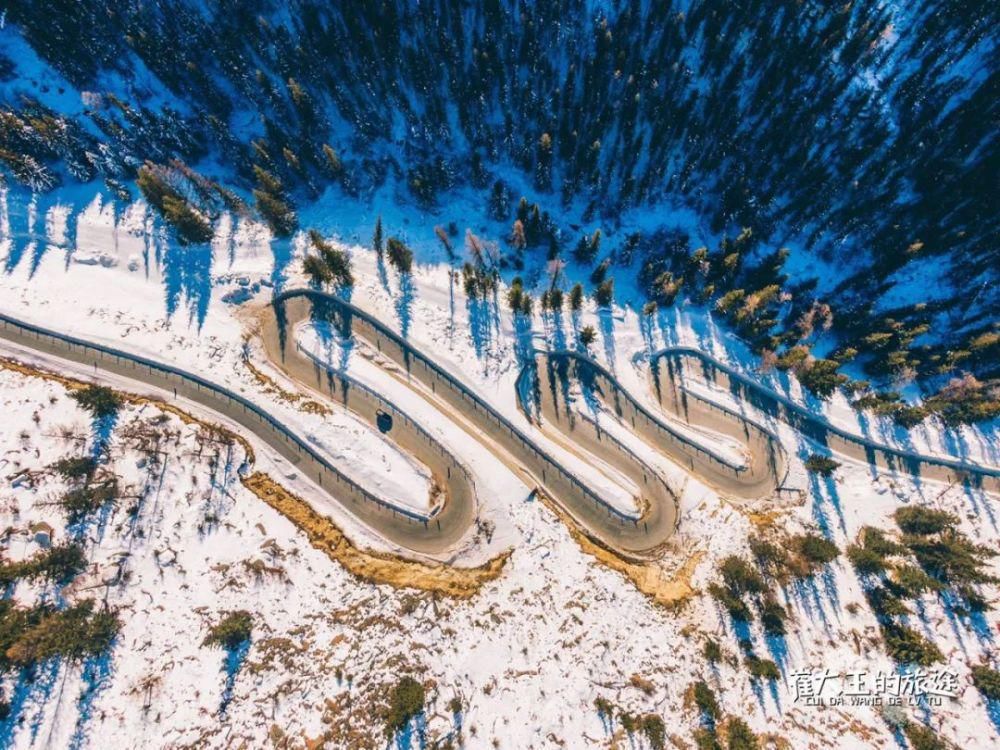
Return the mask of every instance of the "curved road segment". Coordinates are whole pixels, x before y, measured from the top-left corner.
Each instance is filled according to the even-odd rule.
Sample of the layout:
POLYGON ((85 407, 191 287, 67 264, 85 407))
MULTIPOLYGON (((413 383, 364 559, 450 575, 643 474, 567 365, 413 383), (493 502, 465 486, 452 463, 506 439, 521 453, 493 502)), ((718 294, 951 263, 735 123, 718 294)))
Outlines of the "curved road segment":
POLYGON ((697 425, 708 425, 734 437, 741 435, 747 424, 756 424, 744 416, 704 397, 684 384, 687 379, 699 380, 728 392, 741 401, 752 405, 766 415, 783 421, 814 442, 832 452, 893 472, 901 472, 933 480, 974 486, 992 493, 1000 493, 1000 469, 956 458, 938 457, 889 446, 866 437, 853 434, 833 424, 824 417, 780 394, 700 350, 690 347, 668 347, 650 355, 650 382, 661 405, 685 421, 697 425))
POLYGON ((248 430, 286 459, 299 471, 321 486, 334 500, 362 522, 399 546, 421 553, 433 555, 449 551, 473 523, 475 516, 474 494, 471 479, 459 477, 466 468, 444 455, 429 465, 433 472, 455 480, 448 485, 453 502, 447 502, 426 516, 391 504, 376 496, 335 467, 311 444, 258 405, 240 395, 191 373, 133 354, 62 334, 0 315, 0 337, 22 347, 94 368, 95 376, 99 370, 160 389, 196 403, 248 430))
POLYGON ((200 377, 142 357, 67 336, 0 315, 0 336, 17 344, 162 388, 194 401, 246 427, 309 476, 358 519, 399 546, 430 555, 446 553, 467 533, 476 520, 476 492, 469 470, 437 440, 396 406, 346 375, 324 367, 300 351, 290 335, 298 323, 316 317, 339 324, 344 335, 356 335, 405 370, 410 387, 483 444, 500 450, 509 465, 532 477, 596 541, 624 556, 642 560, 654 556, 677 528, 677 503, 672 492, 641 458, 581 414, 571 420, 565 400, 567 384, 574 377, 645 440, 718 490, 741 497, 766 497, 782 484, 787 460, 775 435, 766 427, 686 388, 684 377, 696 376, 726 387, 767 413, 781 418, 830 449, 883 466, 926 474, 935 479, 970 481, 993 491, 1000 485, 1000 470, 898 450, 851 435, 697 350, 678 347, 657 352, 650 359, 650 382, 664 411, 663 418, 636 401, 609 372, 588 357, 575 352, 536 352, 533 366, 539 412, 565 434, 573 436, 581 450, 599 456, 642 488, 637 508, 631 512, 613 506, 542 449, 534 440, 461 382, 374 317, 336 297, 308 289, 293 289, 278 295, 262 316, 262 339, 269 358, 292 379, 342 403, 375 426, 385 427, 385 414, 391 415, 390 437, 428 467, 447 498, 427 514, 404 510, 374 495, 333 466, 308 443, 256 404, 200 377), (750 461, 740 466, 670 424, 674 418, 736 438, 745 446, 750 461))
POLYGON ((543 413, 555 418, 555 425, 575 436, 593 431, 587 420, 569 419, 565 403, 569 381, 576 379, 587 393, 598 399, 622 420, 630 424, 633 432, 696 476, 704 483, 728 495, 749 499, 769 496, 782 484, 787 472, 785 454, 776 436, 761 425, 740 417, 735 431, 730 420, 720 418, 719 412, 707 410, 692 422, 692 427, 709 428, 733 438, 742 444, 749 461, 738 463, 712 448, 710 435, 699 442, 638 402, 608 370, 586 355, 568 350, 535 352, 534 371, 541 384, 535 394, 543 413))

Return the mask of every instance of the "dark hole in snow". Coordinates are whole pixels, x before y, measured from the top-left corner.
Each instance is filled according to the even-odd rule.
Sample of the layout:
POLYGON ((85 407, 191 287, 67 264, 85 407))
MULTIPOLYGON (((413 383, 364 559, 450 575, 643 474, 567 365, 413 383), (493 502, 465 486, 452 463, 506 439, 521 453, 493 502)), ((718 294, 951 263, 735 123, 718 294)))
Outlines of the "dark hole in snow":
POLYGON ((377 412, 377 425, 379 430, 383 433, 389 432, 392 428, 393 424, 393 420, 391 415, 381 410, 377 412))

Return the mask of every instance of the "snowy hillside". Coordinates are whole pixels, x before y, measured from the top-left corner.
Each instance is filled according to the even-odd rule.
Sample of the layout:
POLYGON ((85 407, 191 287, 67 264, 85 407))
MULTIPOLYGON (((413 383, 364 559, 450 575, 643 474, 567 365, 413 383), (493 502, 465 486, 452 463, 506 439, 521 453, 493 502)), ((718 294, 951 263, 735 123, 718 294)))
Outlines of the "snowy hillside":
MULTIPOLYGON (((414 675, 427 690, 421 712, 394 741, 401 747, 448 741, 470 747, 608 746, 630 735, 637 746, 657 746, 656 715, 680 742, 706 721, 691 702, 691 685, 704 680, 719 701, 718 731, 724 738, 728 717, 743 717, 753 731, 804 747, 835 731, 847 747, 893 744, 893 713, 878 707, 818 708, 795 699, 797 671, 896 670, 880 647, 879 622, 865 603, 865 584, 842 553, 866 525, 893 531, 897 507, 924 505, 954 512, 972 541, 996 546, 996 500, 977 490, 879 474, 845 461, 831 480, 807 473, 801 462, 813 450, 787 426, 775 424, 795 461, 785 485, 802 491, 746 503, 728 501, 640 441, 681 500, 679 531, 659 565, 642 570, 621 565, 568 530, 558 509, 541 501, 503 463, 391 378, 356 346, 346 358, 348 372, 408 407, 473 468, 481 505, 481 530, 452 564, 475 567, 510 549, 511 559, 469 599, 360 581, 310 543, 310 537, 240 482, 240 474, 263 468, 367 547, 386 547, 260 443, 250 468, 243 447, 149 405, 125 405, 109 432, 98 431, 58 383, 7 369, 3 375, 7 560, 25 560, 42 549, 29 530, 48 523, 54 540, 79 539, 89 565, 67 588, 20 583, 10 593, 20 607, 45 598, 70 602, 93 596, 117 613, 123 624, 109 652, 98 660, 48 662, 38 676, 12 673, 5 689, 16 723, 8 728, 11 745, 163 746, 328 740, 329 747, 382 746, 386 698, 403 675, 414 675), (801 533, 810 529, 833 542, 842 554, 814 575, 780 585, 775 599, 788 610, 787 636, 775 636, 732 619, 708 591, 727 555, 748 555, 748 539, 801 533), (62 457, 96 450, 127 491, 80 527, 68 526, 56 499, 67 485, 49 466, 62 457), (231 654, 200 644, 225 612, 249 611, 253 634, 231 654), (778 680, 748 678, 740 652, 749 643, 753 656, 778 665, 778 680), (705 661, 709 641, 722 648, 722 660, 705 661)), ((342 467, 402 502, 418 485, 408 465, 375 458, 399 449, 334 405, 320 421, 281 395, 297 388, 261 359, 252 338, 254 306, 266 302, 273 273, 265 231, 233 221, 213 242, 206 281, 170 291, 170 254, 187 252, 146 233, 142 206, 99 211, 40 210, 38 243, 47 248, 33 270, 30 246, 2 281, 3 312, 40 323, 203 373, 250 396, 309 434, 342 467), (77 263, 102 249, 116 247, 138 262, 77 263), (227 301, 235 288, 247 290, 242 305, 227 301)), ((516 418, 517 321, 501 308, 485 339, 476 334, 475 307, 444 265, 420 265, 404 298, 396 271, 383 271, 371 250, 352 246, 355 302, 399 329, 504 412, 516 418)), ((618 308, 608 317, 588 305, 578 316, 533 315, 537 344, 573 336, 572 329, 594 324, 601 336, 593 351, 639 396, 653 402, 637 356, 667 343, 692 342, 742 366, 753 366, 738 341, 725 337, 694 307, 654 322, 618 308)), ((965 614, 951 597, 922 596, 908 620, 941 649, 944 665, 958 674, 959 693, 923 715, 940 735, 968 747, 990 747, 995 714, 968 680, 970 667, 992 657, 996 615, 965 614)), ((995 462, 996 436, 965 427, 955 434, 970 459, 995 462)), ((922 450, 947 454, 956 441, 926 428, 907 437, 922 450)), ((59 371, 57 362, 31 352, 9 350, 28 364, 59 371)), ((851 412, 833 404, 828 415, 853 427, 851 412)), ((306 349, 319 342, 310 328, 295 334, 306 349)), ((118 379, 110 385, 143 393, 143 384, 118 379)), ((721 404, 733 396, 700 386, 721 404)), ((69 372, 85 380, 94 374, 82 366, 69 372)), ((337 350, 316 353, 340 364, 337 350)), ((789 381, 791 397, 805 398, 789 381)))
POLYGON ((997 156, 998 7, 982 2, 727 4, 711 0, 634 1, 392 0, 378 2, 15 0, 0 16, 0 748, 597 748, 730 750, 799 748, 974 749, 1000 745, 1000 308, 997 156))

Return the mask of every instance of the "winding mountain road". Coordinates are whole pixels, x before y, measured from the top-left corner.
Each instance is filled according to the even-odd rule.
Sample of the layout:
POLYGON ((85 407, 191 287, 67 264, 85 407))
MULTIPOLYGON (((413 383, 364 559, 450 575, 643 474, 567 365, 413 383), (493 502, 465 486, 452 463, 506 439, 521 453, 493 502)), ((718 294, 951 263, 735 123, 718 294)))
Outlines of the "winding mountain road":
POLYGON ((683 421, 699 425, 707 425, 736 438, 752 425, 763 432, 774 434, 753 419, 708 399, 687 385, 685 381, 698 380, 729 392, 740 401, 754 406, 765 415, 785 422, 817 444, 832 452, 893 472, 901 472, 937 481, 970 485, 992 493, 1000 493, 1000 469, 959 458, 930 455, 893 447, 864 436, 854 434, 715 358, 693 347, 676 346, 659 350, 649 357, 650 382, 660 404, 683 421))
MULTIPOLYGON (((294 342, 294 329, 301 323, 315 319, 336 325, 344 336, 356 336, 407 373, 407 383, 415 394, 429 401, 446 417, 493 450, 510 468, 528 477, 558 503, 592 539, 630 559, 646 559, 657 554, 676 529, 677 517, 676 499, 653 471, 646 474, 650 492, 642 497, 641 512, 628 512, 606 499, 540 446, 537 441, 417 348, 370 315, 336 297, 304 288, 284 292, 262 313, 262 339, 268 358, 279 365, 286 375, 314 390, 328 390, 331 374, 301 352, 294 342)), ((623 464, 623 456, 603 445, 601 451, 617 464, 623 464)), ((632 465, 627 466, 632 477, 643 474, 632 465)), ((416 458, 426 460, 419 452, 416 458)))
POLYGON ((629 559, 643 560, 656 556, 678 527, 677 498, 644 460, 584 415, 571 413, 566 397, 569 381, 576 380, 641 438, 710 485, 727 494, 748 498, 766 497, 782 485, 788 462, 777 436, 763 424, 699 395, 684 383, 695 376, 724 387, 833 450, 893 470, 905 470, 946 481, 970 481, 991 491, 1000 490, 1000 469, 900 450, 851 434, 696 349, 676 347, 656 352, 650 359, 649 379, 664 414, 640 404, 602 365, 575 351, 538 352, 521 374, 535 378, 534 405, 521 403, 530 422, 547 424, 573 440, 582 457, 595 455, 631 480, 641 493, 632 511, 608 501, 549 453, 532 437, 426 355, 374 317, 339 298, 309 289, 293 289, 277 295, 261 316, 261 337, 268 359, 299 385, 344 404, 429 468, 445 499, 425 514, 406 509, 371 493, 337 468, 305 440, 257 404, 195 374, 127 352, 102 346, 0 315, 0 336, 18 345, 174 392, 226 417, 254 433, 324 489, 351 514, 396 545, 428 555, 447 554, 474 525, 477 514, 476 488, 470 471, 450 450, 400 408, 360 382, 321 364, 300 350, 292 335, 297 324, 318 318, 338 325, 343 336, 356 336, 404 371, 406 385, 516 470, 544 489, 593 540, 629 559), (671 424, 675 419, 729 436, 745 446, 748 461, 742 466, 671 424))
MULTIPOLYGON (((769 496, 782 485, 787 471, 785 454, 777 437, 764 427, 747 419, 740 420, 738 432, 730 431, 730 422, 720 423, 715 414, 704 413, 702 425, 732 437, 743 445, 748 461, 737 463, 713 447, 711 439, 695 440, 665 418, 647 408, 629 393, 607 369, 586 355, 574 351, 561 350, 535 353, 534 371, 539 373, 543 385, 535 392, 543 413, 560 428, 582 440, 595 429, 586 420, 572 419, 566 404, 566 390, 569 382, 576 380, 590 394, 601 402, 646 442, 698 477, 703 482, 728 495, 749 499, 769 496)), ((595 436, 604 443, 604 435, 595 436)))

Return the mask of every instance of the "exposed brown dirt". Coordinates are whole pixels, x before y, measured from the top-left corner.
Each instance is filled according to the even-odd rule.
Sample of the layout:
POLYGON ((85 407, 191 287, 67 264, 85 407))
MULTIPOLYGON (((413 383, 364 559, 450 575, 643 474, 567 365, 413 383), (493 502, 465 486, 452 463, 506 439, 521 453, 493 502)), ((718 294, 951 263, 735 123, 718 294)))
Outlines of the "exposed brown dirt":
POLYGON ((627 559, 597 542, 583 531, 559 506, 542 492, 537 491, 538 498, 564 522, 581 550, 590 555, 609 568, 623 575, 644 594, 658 604, 670 608, 678 608, 698 592, 691 586, 691 579, 705 552, 698 551, 689 556, 673 575, 666 574, 656 561, 642 562, 627 559))
POLYGON ((475 595, 485 583, 498 578, 511 552, 506 552, 477 568, 460 568, 423 563, 388 554, 365 550, 356 547, 331 520, 318 514, 309 504, 273 481, 267 474, 257 472, 243 480, 243 484, 262 500, 290 520, 305 533, 314 547, 324 552, 358 578, 375 583, 388 584, 398 588, 410 588, 441 593, 455 598, 467 598, 475 595))

